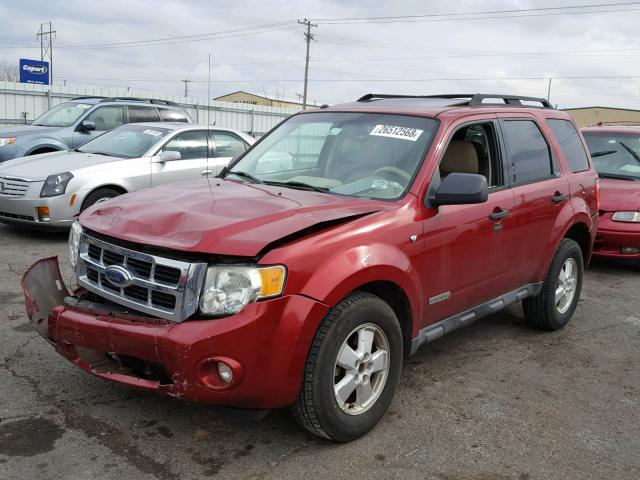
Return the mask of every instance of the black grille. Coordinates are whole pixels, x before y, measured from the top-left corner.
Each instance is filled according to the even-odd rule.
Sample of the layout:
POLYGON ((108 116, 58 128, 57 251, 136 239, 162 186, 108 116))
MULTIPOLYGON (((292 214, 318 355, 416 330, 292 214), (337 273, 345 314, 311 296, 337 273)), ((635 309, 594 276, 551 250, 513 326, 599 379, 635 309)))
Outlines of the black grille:
POLYGON ((124 288, 124 294, 127 296, 137 300, 140 300, 146 303, 148 296, 148 291, 146 288, 135 285, 131 285, 131 286, 124 288))
POLYGON ((103 263, 106 265, 119 265, 123 264, 124 260, 124 255, 119 254, 112 252, 108 250, 103 250, 103 263))
POLYGON ((91 268, 87 268, 87 276, 89 280, 97 284, 98 282, 99 276, 99 272, 91 268))
POLYGON ((155 280, 170 284, 178 284, 180 277, 181 273, 179 269, 174 268, 162 265, 156 265, 155 273, 154 278, 155 280))
POLYGON ((149 279, 151 274, 152 264, 151 262, 144 261, 129 257, 127 260, 127 267, 135 272, 139 276, 144 278, 149 279))
POLYGON ((156 291, 152 291, 152 305, 169 309, 173 309, 175 307, 176 299, 173 295, 162 292, 156 291))
POLYGON ((32 216, 22 215, 5 212, 0 211, 0 217, 19 220, 30 221, 35 221, 35 218, 32 216))
POLYGON ((97 261, 99 261, 100 260, 101 248, 93 244, 89 244, 88 251, 88 253, 89 257, 97 261))

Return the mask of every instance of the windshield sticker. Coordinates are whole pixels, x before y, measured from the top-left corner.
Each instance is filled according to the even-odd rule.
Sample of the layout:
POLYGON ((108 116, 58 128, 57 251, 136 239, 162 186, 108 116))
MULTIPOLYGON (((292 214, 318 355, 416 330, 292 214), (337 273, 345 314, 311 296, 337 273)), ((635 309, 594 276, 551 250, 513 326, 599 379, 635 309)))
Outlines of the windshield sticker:
POLYGON ((157 136, 162 135, 162 132, 154 130, 148 129, 146 130, 144 130, 143 133, 148 135, 157 136))
POLYGON ((640 166, 628 164, 624 166, 619 169, 625 171, 627 172, 638 173, 640 172, 640 166))
POLYGON ((88 109, 91 108, 91 105, 87 104, 77 104, 77 106, 76 108, 88 109))
POLYGON ((381 190, 379 189, 384 189, 388 188, 388 183, 386 180, 380 179, 374 179, 372 182, 371 188, 381 190))
POLYGON ((420 136, 423 132, 423 130, 412 128, 396 126, 384 125, 376 125, 372 131, 371 131, 370 135, 387 137, 407 140, 415 142, 420 136))

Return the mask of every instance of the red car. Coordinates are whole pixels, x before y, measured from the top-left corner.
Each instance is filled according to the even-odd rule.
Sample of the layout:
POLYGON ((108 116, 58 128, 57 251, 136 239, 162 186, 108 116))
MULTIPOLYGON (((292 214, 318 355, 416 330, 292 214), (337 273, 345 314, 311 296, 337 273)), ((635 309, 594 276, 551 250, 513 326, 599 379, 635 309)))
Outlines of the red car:
POLYGON ((592 255, 635 261, 640 269, 640 126, 610 126, 588 127, 582 130, 596 168, 600 176, 601 200, 599 225, 592 255))
POLYGON ((405 357, 414 353, 418 347, 521 300, 527 321, 534 326, 549 330, 561 329, 573 315, 580 294, 584 265, 589 261, 598 217, 596 178, 582 139, 569 115, 552 109, 546 100, 492 95, 456 95, 417 97, 369 94, 352 103, 296 114, 277 126, 216 178, 149 189, 121 196, 86 210, 71 230, 68 249, 79 287, 71 295, 62 282, 56 259, 40 260, 22 278, 28 315, 39 332, 68 360, 100 378, 196 401, 252 409, 290 407, 297 421, 311 433, 336 441, 351 441, 374 427, 391 403, 405 357))

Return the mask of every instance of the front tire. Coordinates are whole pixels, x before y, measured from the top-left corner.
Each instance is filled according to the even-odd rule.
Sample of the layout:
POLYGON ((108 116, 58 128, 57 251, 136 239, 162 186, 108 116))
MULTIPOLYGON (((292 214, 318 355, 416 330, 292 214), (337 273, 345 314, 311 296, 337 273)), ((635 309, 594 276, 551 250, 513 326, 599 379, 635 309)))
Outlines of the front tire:
POLYGON ((563 328, 570 320, 576 308, 580 295, 583 278, 584 268, 583 256, 579 245, 573 240, 565 238, 562 239, 549 268, 540 293, 534 297, 528 298, 522 301, 525 318, 530 325, 543 329, 553 331, 563 328))
POLYGON ((292 408, 293 416, 300 425, 313 434, 338 442, 351 441, 365 434, 377 424, 389 407, 399 380, 403 358, 402 334, 397 317, 389 305, 377 296, 363 292, 356 292, 343 300, 326 316, 317 331, 308 355, 298 399, 292 408))
POLYGON ((97 203, 100 203, 120 195, 120 192, 111 188, 101 188, 89 194, 85 199, 81 207, 80 213, 84 212, 84 210, 97 203))

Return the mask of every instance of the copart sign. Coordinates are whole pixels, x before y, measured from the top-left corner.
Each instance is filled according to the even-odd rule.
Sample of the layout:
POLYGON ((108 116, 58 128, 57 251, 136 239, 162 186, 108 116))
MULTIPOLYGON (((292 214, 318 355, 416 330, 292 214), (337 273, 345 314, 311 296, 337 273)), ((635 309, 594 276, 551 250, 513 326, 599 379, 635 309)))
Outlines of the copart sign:
POLYGON ((19 67, 20 73, 20 83, 25 83, 49 85, 50 71, 49 62, 25 59, 20 59, 20 63, 19 67))

